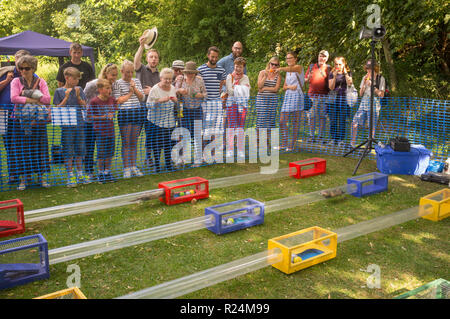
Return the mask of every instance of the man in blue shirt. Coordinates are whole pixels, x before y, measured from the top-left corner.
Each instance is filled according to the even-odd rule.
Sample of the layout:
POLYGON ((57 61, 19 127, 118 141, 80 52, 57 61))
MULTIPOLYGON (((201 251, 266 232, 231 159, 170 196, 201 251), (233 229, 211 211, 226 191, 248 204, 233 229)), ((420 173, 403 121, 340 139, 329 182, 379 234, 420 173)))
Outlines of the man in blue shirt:
MULTIPOLYGON (((217 63, 217 65, 223 67, 225 70, 227 75, 232 73, 234 70, 234 60, 238 57, 242 56, 243 48, 242 43, 238 41, 233 44, 232 49, 232 53, 220 59, 217 63)), ((245 67, 244 70, 244 74, 247 74, 247 71, 245 67)))
MULTIPOLYGON (((5 122, 7 126, 6 132, 3 136, 3 140, 6 151, 7 157, 7 162, 9 177, 9 183, 11 184, 18 183, 18 177, 15 171, 15 163, 14 154, 11 154, 12 148, 14 140, 13 133, 13 127, 15 122, 13 118, 13 112, 14 106, 11 102, 10 91, 10 84, 13 79, 21 75, 17 68, 18 67, 9 67, 12 70, 6 69, 8 67, 4 67, 6 72, 0 76, 0 109, 7 111, 7 118, 5 122)), ((27 55, 31 55, 29 51, 25 50, 20 50, 15 53, 15 61, 18 61, 21 56, 27 55)))

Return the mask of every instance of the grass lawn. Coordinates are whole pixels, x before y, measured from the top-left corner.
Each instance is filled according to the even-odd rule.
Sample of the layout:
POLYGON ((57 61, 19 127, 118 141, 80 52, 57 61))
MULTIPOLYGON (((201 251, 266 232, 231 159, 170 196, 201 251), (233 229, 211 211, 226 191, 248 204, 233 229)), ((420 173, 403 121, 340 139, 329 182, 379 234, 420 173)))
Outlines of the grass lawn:
MULTIPOLYGON (((69 265, 76 264, 81 268, 81 291, 89 298, 113 298, 182 277, 266 250, 268 239, 316 225, 332 230, 418 205, 420 197, 444 188, 439 184, 422 182, 416 176, 389 176, 389 188, 386 192, 363 198, 345 196, 268 214, 263 225, 219 236, 205 229, 169 238, 50 266, 50 279, 0 291, 0 298, 32 298, 64 289, 71 273, 67 271, 69 265)), ((423 219, 418 219, 400 225, 338 244, 337 258, 287 276, 271 266, 186 295, 180 298, 390 298, 439 278, 450 279, 450 245, 448 240, 450 221, 433 222, 423 219), (372 264, 379 265, 381 288, 366 288, 370 273, 364 271, 372 264)), ((28 224, 26 233, 14 237, 41 233, 47 240, 51 249, 174 222, 203 215, 205 207, 250 197, 263 202, 346 184, 356 165, 357 159, 307 153, 280 155, 280 168, 287 167, 289 162, 314 157, 321 157, 327 160, 327 174, 300 180, 288 177, 268 181, 212 190, 210 199, 173 206, 166 206, 155 200, 133 205, 28 224)), ((158 188, 157 182, 193 176, 210 179, 259 171, 259 164, 220 164, 172 173, 135 178, 104 185, 92 184, 70 189, 63 186, 46 189, 31 189, 23 192, 13 191, 0 193, 0 199, 21 198, 26 210, 29 210, 158 188)), ((376 171, 376 162, 364 158, 357 175, 376 171)))

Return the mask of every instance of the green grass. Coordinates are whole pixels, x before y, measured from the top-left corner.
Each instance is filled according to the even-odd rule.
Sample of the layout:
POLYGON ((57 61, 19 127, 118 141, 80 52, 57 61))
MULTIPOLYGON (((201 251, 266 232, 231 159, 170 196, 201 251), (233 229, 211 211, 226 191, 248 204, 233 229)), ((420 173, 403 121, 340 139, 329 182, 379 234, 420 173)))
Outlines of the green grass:
MULTIPOLYGON (((76 263, 81 269, 81 289, 88 298, 114 298, 254 254, 266 249, 268 239, 315 225, 332 230, 418 205, 420 197, 442 189, 441 184, 421 182, 416 176, 389 176, 389 191, 364 198, 346 196, 268 214, 263 225, 219 236, 205 229, 169 238, 55 265, 50 267, 50 279, 0 291, 0 298, 31 298, 64 289, 69 274, 66 267, 76 263)), ((438 278, 449 279, 449 219, 438 222, 419 219, 339 244, 336 258, 288 276, 271 266, 186 295, 182 298, 391 298, 438 278), (364 287, 370 274, 364 271, 372 263, 381 268, 381 289, 371 289, 364 287)), ((280 168, 287 167, 289 162, 317 156, 327 159, 327 174, 300 180, 287 177, 270 181, 212 190, 210 199, 191 204, 167 206, 155 200, 133 205, 28 224, 26 233, 13 237, 41 233, 48 241, 50 249, 174 222, 204 215, 204 207, 250 197, 263 202, 341 185, 345 184, 357 163, 357 159, 313 154, 284 154, 280 158, 280 168)), ((208 179, 259 171, 258 164, 221 164, 189 170, 118 181, 117 183, 104 185, 92 184, 70 189, 61 186, 48 189, 33 189, 22 192, 13 191, 0 193, 0 199, 20 198, 28 210, 157 188, 157 182, 192 176, 200 176, 208 179)), ((376 171, 376 162, 364 159, 358 171, 358 175, 376 171)))

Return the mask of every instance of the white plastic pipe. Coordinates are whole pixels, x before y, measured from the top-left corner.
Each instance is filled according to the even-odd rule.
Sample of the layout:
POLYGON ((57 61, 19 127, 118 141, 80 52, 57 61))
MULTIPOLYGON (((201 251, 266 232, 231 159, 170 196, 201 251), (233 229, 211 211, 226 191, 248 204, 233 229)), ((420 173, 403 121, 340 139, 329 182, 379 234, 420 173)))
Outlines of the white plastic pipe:
POLYGON ((237 260, 184 277, 155 286, 117 298, 120 299, 138 299, 147 298, 160 299, 175 298, 200 289, 211 286, 216 284, 260 269, 278 262, 282 261, 281 249, 276 248, 269 250, 237 260))
MULTIPOLYGON (((112 208, 138 203, 140 198, 153 199, 157 199, 165 194, 163 189, 152 190, 139 192, 105 198, 98 199, 75 203, 33 210, 24 212, 24 215, 26 223, 34 222, 84 213, 97 211, 112 208)), ((276 174, 266 174, 254 173, 220 178, 209 181, 209 188, 212 189, 222 188, 250 183, 259 182, 288 176, 289 168, 279 169, 276 174)))
POLYGON ((207 226, 211 226, 212 216, 208 215, 173 223, 142 230, 86 242, 49 250, 49 264, 55 264, 106 252, 153 241, 205 228, 207 226))

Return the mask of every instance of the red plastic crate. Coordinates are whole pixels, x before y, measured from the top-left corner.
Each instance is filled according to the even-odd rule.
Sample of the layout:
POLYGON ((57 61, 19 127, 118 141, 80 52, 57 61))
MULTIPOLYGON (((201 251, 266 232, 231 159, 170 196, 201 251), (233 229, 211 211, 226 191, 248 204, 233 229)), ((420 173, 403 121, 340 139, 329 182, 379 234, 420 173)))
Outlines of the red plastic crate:
POLYGON ((326 160, 319 158, 312 158, 289 163, 289 176, 299 179, 322 174, 326 172, 326 160))
POLYGON ((172 205, 191 201, 194 199, 203 199, 209 197, 209 181, 205 179, 198 177, 192 177, 190 178, 182 179, 171 181, 159 183, 158 186, 160 188, 164 188, 165 192, 164 197, 160 197, 160 201, 165 203, 168 205, 172 205))
POLYGON ((18 199, 12 199, 14 200, 0 201, 0 237, 4 237, 16 234, 25 232, 25 227, 24 210, 22 202, 18 199))

